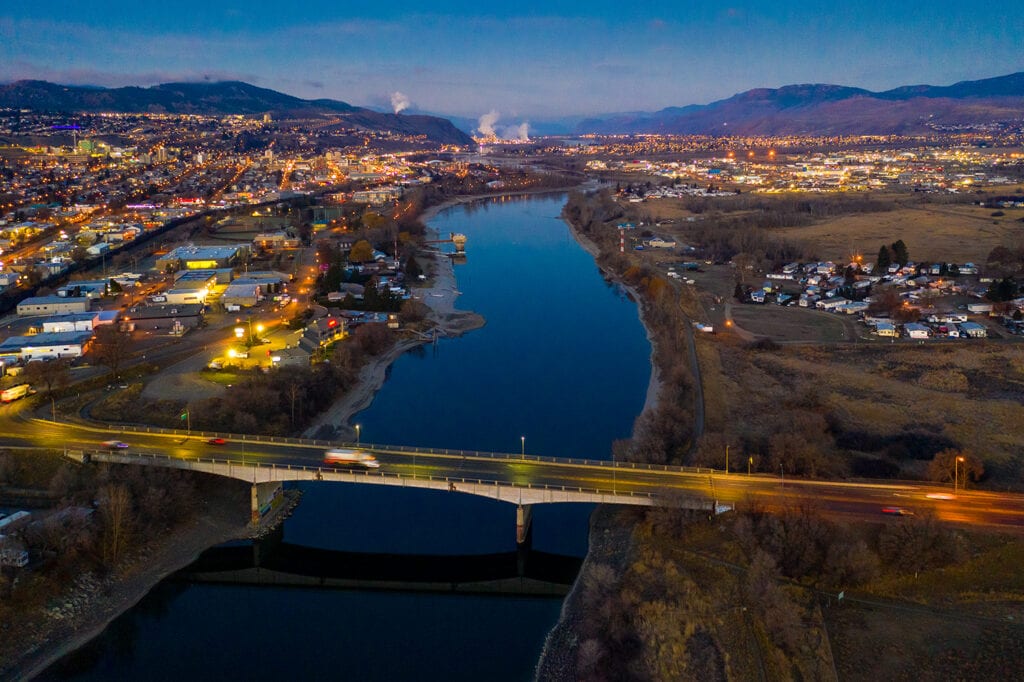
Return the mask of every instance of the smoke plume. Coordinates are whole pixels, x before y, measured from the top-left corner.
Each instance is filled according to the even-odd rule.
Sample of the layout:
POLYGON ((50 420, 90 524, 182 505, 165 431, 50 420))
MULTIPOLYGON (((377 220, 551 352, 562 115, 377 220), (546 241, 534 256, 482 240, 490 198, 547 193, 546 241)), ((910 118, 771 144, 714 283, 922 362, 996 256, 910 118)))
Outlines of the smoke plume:
POLYGON ((396 91, 391 94, 390 99, 394 113, 397 114, 406 109, 410 106, 410 100, 406 95, 398 91, 396 91))
POLYGON ((488 137, 489 138, 497 136, 494 127, 500 117, 500 113, 496 110, 492 109, 491 111, 481 116, 478 121, 478 132, 484 137, 488 137))

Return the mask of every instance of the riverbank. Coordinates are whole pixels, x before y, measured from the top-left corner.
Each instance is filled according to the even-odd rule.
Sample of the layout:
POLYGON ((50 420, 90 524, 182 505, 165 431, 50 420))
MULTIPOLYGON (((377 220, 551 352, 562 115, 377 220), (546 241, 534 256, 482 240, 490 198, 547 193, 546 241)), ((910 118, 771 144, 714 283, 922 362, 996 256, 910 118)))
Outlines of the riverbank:
MULTIPOLYGON (((418 336, 409 336, 401 339, 386 352, 370 360, 360 371, 356 386, 324 412, 302 433, 307 438, 354 440, 355 431, 348 423, 352 416, 369 406, 386 379, 389 367, 405 353, 419 346, 430 342, 429 338, 418 336)), ((460 294, 457 288, 453 265, 449 257, 440 253, 432 253, 432 264, 428 269, 431 273, 429 287, 411 287, 412 295, 430 308, 429 319, 439 335, 446 337, 456 337, 483 326, 486 322, 483 317, 473 312, 457 310, 454 303, 460 294)))
MULTIPOLYGON (((581 600, 581 586, 595 579, 596 570, 610 571, 617 575, 623 574, 632 548, 632 527, 615 521, 622 517, 621 510, 599 505, 593 514, 588 539, 588 551, 571 589, 565 600, 557 622, 549 632, 536 667, 535 679, 556 682, 568 682, 579 679, 577 673, 580 644, 578 637, 587 606, 581 600)), ((651 348, 650 355, 651 372, 642 413, 656 410, 662 383, 655 357, 654 338, 639 291, 599 265, 603 275, 628 292, 637 309, 637 313, 651 348)), ((585 235, 569 220, 564 219, 576 241, 598 264, 600 251, 597 245, 585 235)))
POLYGON ((191 520, 144 546, 127 563, 108 576, 81 575, 73 587, 62 594, 42 614, 17 623, 17 640, 8 636, 0 647, 0 679, 28 680, 38 675, 65 656, 80 648, 97 636, 115 619, 133 607, 164 579, 189 565, 207 548, 249 535, 247 492, 246 485, 225 485, 220 482, 208 482, 201 491, 202 507, 191 520))

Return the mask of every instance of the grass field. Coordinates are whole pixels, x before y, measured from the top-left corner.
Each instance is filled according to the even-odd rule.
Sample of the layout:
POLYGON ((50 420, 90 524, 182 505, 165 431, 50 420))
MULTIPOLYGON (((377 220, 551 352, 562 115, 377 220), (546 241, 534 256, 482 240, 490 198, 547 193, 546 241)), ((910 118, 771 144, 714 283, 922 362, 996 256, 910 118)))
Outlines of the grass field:
POLYGON ((777 342, 795 341, 806 342, 833 343, 852 340, 856 332, 850 319, 844 316, 796 307, 786 307, 775 305, 734 304, 731 308, 732 316, 737 325, 757 336, 769 338, 777 342))
POLYGON ((823 259, 844 261, 860 253, 868 263, 873 261, 881 245, 902 239, 908 247, 910 257, 916 261, 932 261, 984 263, 991 249, 999 245, 1015 245, 1024 241, 1024 223, 1016 219, 1024 217, 1024 210, 1005 210, 1005 217, 991 218, 992 209, 968 206, 923 205, 915 208, 905 208, 888 212, 846 216, 822 222, 813 226, 782 228, 777 232, 787 239, 806 244, 823 259))

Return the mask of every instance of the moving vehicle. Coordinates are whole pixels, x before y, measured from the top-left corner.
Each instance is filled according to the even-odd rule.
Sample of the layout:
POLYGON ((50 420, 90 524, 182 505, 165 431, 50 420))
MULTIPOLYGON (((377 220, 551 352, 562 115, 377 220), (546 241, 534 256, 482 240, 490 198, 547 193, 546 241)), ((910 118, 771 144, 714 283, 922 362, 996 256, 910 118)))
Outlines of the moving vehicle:
POLYGON ((324 459, 324 464, 336 465, 341 466, 354 465, 362 466, 368 468, 379 468, 380 464, 377 460, 374 455, 364 451, 351 449, 334 449, 326 451, 324 459))
POLYGON ((206 440, 206 443, 212 445, 223 445, 227 442, 224 438, 218 437, 214 437, 206 440))
POLYGON ((113 450, 114 449, 124 449, 130 447, 127 443, 117 440, 108 440, 101 443, 102 448, 113 450))
POLYGON ((883 514, 903 516, 913 516, 914 512, 902 507, 889 506, 881 508, 883 514))
POLYGON ((27 384, 19 384, 0 391, 0 400, 4 403, 8 403, 21 398, 29 394, 31 385, 27 384))

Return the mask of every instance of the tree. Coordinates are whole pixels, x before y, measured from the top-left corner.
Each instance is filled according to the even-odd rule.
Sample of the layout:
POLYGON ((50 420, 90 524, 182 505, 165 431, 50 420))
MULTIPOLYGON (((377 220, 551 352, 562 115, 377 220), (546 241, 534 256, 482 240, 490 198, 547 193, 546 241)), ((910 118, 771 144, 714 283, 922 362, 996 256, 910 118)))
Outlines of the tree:
POLYGON ((50 395, 54 389, 63 389, 67 384, 70 377, 70 362, 65 359, 54 359, 38 362, 31 362, 25 368, 23 376, 28 383, 45 386, 46 395, 50 395))
POLYGON ((353 246, 349 254, 349 262, 367 262, 373 260, 373 247, 367 240, 363 239, 356 242, 353 246))
POLYGON ((957 478, 957 485, 965 487, 968 478, 976 482, 984 475, 984 465, 971 451, 948 448, 937 453, 928 466, 928 476, 930 480, 941 482, 952 482, 957 478))
POLYGON ((905 244, 902 240, 898 240, 891 245, 893 261, 898 263, 902 266, 909 262, 909 253, 905 244))
POLYGON ((387 326, 381 323, 368 323, 360 326, 356 329, 353 335, 353 342, 364 352, 370 355, 379 355, 384 352, 392 346, 394 342, 394 338, 387 326))
POLYGON ((131 350, 131 337, 129 333, 124 332, 112 325, 103 325, 96 329, 93 342, 92 353, 93 357, 96 362, 109 368, 116 379, 119 377, 119 371, 125 360, 129 357, 131 350))
POLYGON ((99 490, 98 501, 98 507, 103 529, 101 540, 102 559, 107 566, 112 566, 123 556, 131 531, 131 509, 132 505, 131 496, 127 488, 121 484, 110 484, 99 490))
POLYGON ((880 273, 884 272, 892 262, 892 256, 889 247, 885 245, 882 245, 879 250, 876 262, 875 272, 880 273))
POLYGON ((985 297, 992 301, 997 302, 1010 301, 1018 296, 1019 288, 1015 280, 1011 277, 1006 277, 997 281, 993 281, 989 286, 985 297))
POLYGON ((410 299, 403 302, 400 309, 400 316, 403 322, 411 324, 423 321, 428 316, 430 309, 424 302, 413 299, 410 299))

